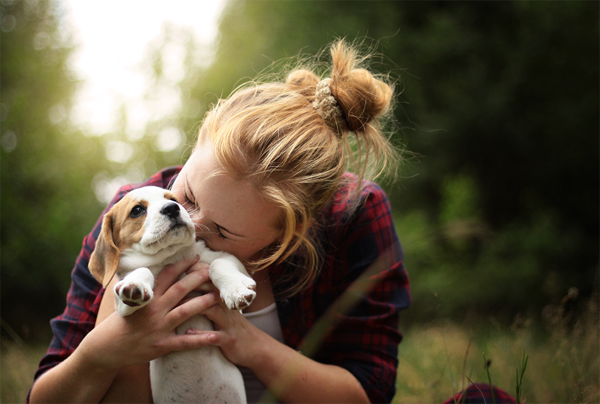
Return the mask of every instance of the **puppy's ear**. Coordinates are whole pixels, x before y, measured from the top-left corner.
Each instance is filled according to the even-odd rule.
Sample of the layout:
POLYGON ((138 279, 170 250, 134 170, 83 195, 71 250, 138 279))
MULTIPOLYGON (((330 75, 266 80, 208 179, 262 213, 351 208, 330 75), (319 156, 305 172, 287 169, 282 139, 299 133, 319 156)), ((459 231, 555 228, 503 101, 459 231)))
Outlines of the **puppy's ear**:
POLYGON ((88 267, 93 276, 106 287, 110 282, 112 278, 115 274, 118 268, 120 257, 120 252, 113 240, 113 212, 111 209, 105 216, 103 220, 101 232, 96 242, 95 249, 91 255, 88 267))

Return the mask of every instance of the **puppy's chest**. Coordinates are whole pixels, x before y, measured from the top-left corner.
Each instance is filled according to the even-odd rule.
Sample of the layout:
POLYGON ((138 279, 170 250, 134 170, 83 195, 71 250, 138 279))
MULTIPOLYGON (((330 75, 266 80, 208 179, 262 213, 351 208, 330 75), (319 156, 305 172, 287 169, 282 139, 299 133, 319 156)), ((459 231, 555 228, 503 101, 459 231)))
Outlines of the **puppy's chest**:
POLYGON ((170 255, 149 255, 141 253, 137 251, 130 250, 123 253, 120 260, 118 272, 119 277, 122 278, 130 272, 142 267, 148 268, 155 277, 168 265, 173 264, 200 254, 204 246, 197 246, 197 243, 181 249, 170 255))

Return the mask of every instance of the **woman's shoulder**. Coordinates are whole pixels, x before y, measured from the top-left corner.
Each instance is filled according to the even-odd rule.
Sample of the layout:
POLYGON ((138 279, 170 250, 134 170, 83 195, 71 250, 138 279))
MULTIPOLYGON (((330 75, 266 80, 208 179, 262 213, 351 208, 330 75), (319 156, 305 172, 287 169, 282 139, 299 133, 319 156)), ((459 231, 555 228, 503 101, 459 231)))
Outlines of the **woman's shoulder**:
POLYGON ((326 207, 323 213, 326 221, 331 222, 346 223, 358 214, 362 213, 382 204, 387 207, 389 206, 389 201, 385 192, 380 185, 374 182, 366 180, 360 180, 356 174, 346 172, 343 176, 342 184, 334 195, 331 201, 326 207))

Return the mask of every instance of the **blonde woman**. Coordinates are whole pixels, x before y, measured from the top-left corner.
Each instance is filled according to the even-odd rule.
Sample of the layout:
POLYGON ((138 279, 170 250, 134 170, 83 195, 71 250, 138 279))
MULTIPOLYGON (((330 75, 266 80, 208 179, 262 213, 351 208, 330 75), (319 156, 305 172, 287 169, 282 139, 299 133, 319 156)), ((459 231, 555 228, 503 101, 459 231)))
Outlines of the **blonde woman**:
POLYGON ((395 165, 397 154, 380 130, 379 119, 389 112, 394 89, 358 63, 363 61, 353 47, 340 40, 331 46, 332 64, 328 77, 320 77, 309 69, 295 69, 283 82, 247 85, 219 103, 207 114, 193 152, 184 166, 161 171, 144 183, 122 187, 111 205, 136 186, 155 185, 172 189, 197 224, 197 237, 204 239, 210 248, 230 252, 244 262, 257 283, 255 302, 242 313, 226 309, 212 293, 192 299, 174 308, 190 291, 207 282, 207 266, 189 261, 166 268, 157 279, 154 299, 147 307, 124 319, 114 312, 112 285, 105 289, 88 273, 87 264, 100 230, 101 219, 86 240, 74 270, 65 313, 51 321, 55 337, 36 374, 29 401, 94 402, 151 402, 148 362, 171 351, 217 345, 231 362, 242 368, 249 402, 255 402, 268 391, 280 402, 390 402, 395 392, 397 348, 400 341, 399 312, 410 305, 408 281, 387 198, 381 188, 365 179, 395 165), (215 331, 188 330, 187 335, 175 335, 174 328, 196 313, 206 314, 215 324, 215 331), (323 333, 315 332, 319 343, 307 338, 320 318, 328 319, 323 333), (364 285, 358 293, 348 293, 349 286, 364 285), (189 275, 177 281, 185 270, 189 275), (355 174, 346 171, 350 164, 355 174))

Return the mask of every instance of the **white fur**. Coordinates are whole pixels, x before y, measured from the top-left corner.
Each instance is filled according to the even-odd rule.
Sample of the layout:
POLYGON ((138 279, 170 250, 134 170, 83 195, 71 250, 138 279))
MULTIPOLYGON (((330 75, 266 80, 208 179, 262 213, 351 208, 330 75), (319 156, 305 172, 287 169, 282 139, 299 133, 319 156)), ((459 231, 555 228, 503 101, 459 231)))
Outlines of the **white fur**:
MULTIPOLYGON (((152 298, 155 277, 165 266, 193 256, 199 256, 200 261, 210 264, 209 275, 214 285, 219 289, 221 297, 229 309, 238 309, 249 304, 255 296, 255 284, 240 261, 230 254, 209 250, 203 241, 195 242, 194 224, 184 208, 180 206, 180 226, 173 228, 171 219, 161 212, 162 207, 174 201, 164 199, 164 190, 156 187, 144 187, 131 192, 129 196, 149 202, 141 241, 122 253, 117 273, 120 279, 114 288, 117 311, 125 317, 148 304, 152 298), (131 294, 132 289, 139 293, 131 294)), ((225 358, 218 347, 209 346, 199 349, 174 352, 151 362, 150 368, 153 399, 155 403, 191 402, 214 403, 246 403, 243 380, 240 371, 225 358)), ((184 334, 187 329, 213 330, 213 324, 204 316, 198 315, 189 319, 177 328, 177 334, 184 334)))

